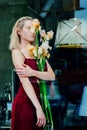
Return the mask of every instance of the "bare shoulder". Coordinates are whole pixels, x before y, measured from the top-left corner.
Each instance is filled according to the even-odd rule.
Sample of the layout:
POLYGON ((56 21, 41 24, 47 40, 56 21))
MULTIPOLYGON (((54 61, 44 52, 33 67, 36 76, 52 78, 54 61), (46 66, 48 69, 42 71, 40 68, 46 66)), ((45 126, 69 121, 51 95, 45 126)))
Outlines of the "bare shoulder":
POLYGON ((17 49, 13 49, 15 50, 12 50, 12 55, 21 55, 21 51, 17 49))
POLYGON ((16 49, 15 49, 13 50, 12 51, 12 58, 14 66, 18 66, 24 63, 24 58, 20 50, 16 49))

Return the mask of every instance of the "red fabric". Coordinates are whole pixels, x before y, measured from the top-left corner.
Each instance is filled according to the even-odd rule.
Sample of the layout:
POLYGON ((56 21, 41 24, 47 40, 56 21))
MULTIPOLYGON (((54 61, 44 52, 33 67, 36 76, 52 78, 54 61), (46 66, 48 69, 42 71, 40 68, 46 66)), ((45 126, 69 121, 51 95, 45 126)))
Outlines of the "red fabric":
MULTIPOLYGON (((36 126, 36 113, 35 108, 30 100, 26 94, 20 82, 20 86, 18 92, 15 97, 13 102, 12 109, 12 117, 11 126, 11 130, 43 130, 43 129, 41 126, 40 128, 36 126)), ((39 87, 36 81, 37 81, 37 78, 33 77, 31 77, 30 80, 33 86, 35 91, 38 98, 39 100, 40 98, 40 94, 39 87)), ((36 65, 36 60, 34 59, 25 59, 25 64, 29 65, 31 67, 36 70, 38 70, 37 63, 36 65)))

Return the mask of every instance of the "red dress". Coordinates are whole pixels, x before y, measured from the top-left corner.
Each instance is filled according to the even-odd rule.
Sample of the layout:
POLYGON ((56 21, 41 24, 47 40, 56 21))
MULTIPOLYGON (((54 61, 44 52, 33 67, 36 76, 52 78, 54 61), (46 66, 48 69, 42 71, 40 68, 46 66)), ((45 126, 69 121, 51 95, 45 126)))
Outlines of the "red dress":
MULTIPOLYGON (((13 102, 12 109, 12 117, 11 126, 11 130, 43 130, 43 128, 41 127, 37 127, 36 124, 37 119, 36 116, 36 112, 35 108, 32 103, 31 101, 26 94, 23 88, 21 82, 20 85, 18 92, 15 97, 13 102)), ((31 77, 29 78, 31 82, 37 96, 40 101, 40 92, 39 87, 37 82, 37 78, 35 77, 31 77)), ((38 70, 37 63, 36 65, 36 61, 35 59, 31 59, 27 58, 29 59, 26 58, 25 60, 25 64, 29 65, 32 68, 36 70, 38 70)))

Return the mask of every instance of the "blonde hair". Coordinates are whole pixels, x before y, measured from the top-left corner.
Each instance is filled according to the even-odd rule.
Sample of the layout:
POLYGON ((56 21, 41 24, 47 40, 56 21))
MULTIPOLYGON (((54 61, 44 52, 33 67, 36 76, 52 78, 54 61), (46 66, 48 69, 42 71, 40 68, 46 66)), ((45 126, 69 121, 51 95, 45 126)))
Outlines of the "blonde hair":
POLYGON ((20 29, 21 31, 24 25, 24 22, 27 20, 32 20, 32 18, 28 16, 24 16, 26 17, 22 17, 17 20, 13 27, 12 32, 10 38, 9 49, 11 50, 16 49, 20 49, 20 37, 17 33, 17 30, 20 29))

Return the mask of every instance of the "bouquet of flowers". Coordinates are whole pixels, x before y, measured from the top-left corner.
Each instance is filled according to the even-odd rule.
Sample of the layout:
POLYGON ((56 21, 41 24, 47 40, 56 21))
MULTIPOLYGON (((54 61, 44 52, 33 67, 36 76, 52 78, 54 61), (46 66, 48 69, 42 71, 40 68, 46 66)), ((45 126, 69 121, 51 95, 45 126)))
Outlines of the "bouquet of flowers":
MULTIPOLYGON (((50 31, 46 32, 45 30, 41 30, 41 28, 40 23, 38 19, 34 19, 33 22, 31 29, 31 32, 35 32, 36 34, 36 44, 37 45, 33 46, 28 45, 27 48, 29 51, 29 52, 31 51, 35 58, 38 66, 39 71, 44 71, 44 70, 46 63, 46 58, 49 58, 50 57, 49 50, 53 49, 49 46, 49 39, 50 41, 53 37, 53 31, 50 31), (40 42, 43 44, 39 45, 39 39, 40 37, 40 42)), ((46 116, 47 124, 45 128, 43 129, 45 130, 49 130, 47 129, 53 130, 53 121, 51 109, 49 101, 47 97, 47 86, 46 81, 42 80, 40 80, 39 83, 40 89, 40 93, 42 105, 43 110, 46 116)))

